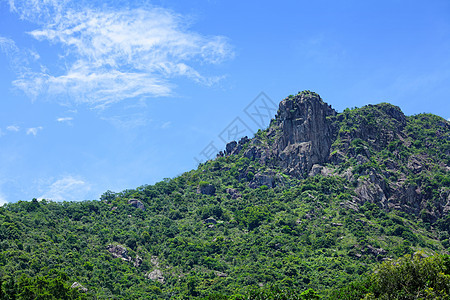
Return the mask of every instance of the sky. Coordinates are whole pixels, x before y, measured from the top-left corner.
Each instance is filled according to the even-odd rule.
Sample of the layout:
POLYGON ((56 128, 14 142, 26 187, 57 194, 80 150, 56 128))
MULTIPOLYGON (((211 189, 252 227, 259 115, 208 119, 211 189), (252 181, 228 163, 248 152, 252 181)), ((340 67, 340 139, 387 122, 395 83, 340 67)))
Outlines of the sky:
POLYGON ((400 106, 405 114, 431 113, 450 119, 450 2, 446 0, 289 1, 177 0, 144 1, 0 0, 0 205, 34 198, 58 201, 96 200, 107 190, 117 192, 174 177, 197 167, 198 163, 214 157, 216 152, 224 149, 225 143, 245 135, 252 136, 257 129, 266 127, 282 98, 303 90, 315 91, 336 110, 385 102, 400 106))

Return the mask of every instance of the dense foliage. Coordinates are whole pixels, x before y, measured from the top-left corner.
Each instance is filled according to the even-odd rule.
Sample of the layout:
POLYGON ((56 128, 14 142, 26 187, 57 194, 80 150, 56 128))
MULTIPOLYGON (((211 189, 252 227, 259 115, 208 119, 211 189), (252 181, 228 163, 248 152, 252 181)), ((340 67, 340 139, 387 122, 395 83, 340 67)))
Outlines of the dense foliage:
POLYGON ((340 289, 332 293, 331 299, 411 299, 449 299, 450 295, 450 256, 446 255, 437 255, 429 257, 424 257, 420 253, 413 255, 407 255, 396 260, 389 260, 384 262, 376 268, 375 272, 340 289))
MULTIPOLYGON (((390 137, 389 132, 398 130, 397 122, 385 114, 394 106, 382 104, 345 111, 331 120, 337 129, 337 137, 331 151, 340 155, 340 161, 327 164, 329 174, 293 178, 274 166, 249 159, 242 154, 219 157, 175 178, 117 193, 108 191, 97 201, 69 202, 57 203, 45 200, 21 201, 0 208, 0 298, 24 299, 53 294, 56 298, 161 299, 186 299, 190 298, 219 299, 316 299, 318 293, 323 296, 353 285, 355 294, 347 299, 378 297, 384 299, 410 299, 385 293, 400 290, 401 282, 382 282, 383 276, 396 276, 397 265, 387 260, 374 275, 368 275, 381 260, 394 259, 419 251, 429 254, 447 252, 449 247, 450 218, 442 208, 450 187, 449 163, 450 140, 446 120, 427 114, 409 117, 399 133, 390 137), (418 211, 384 206, 375 201, 356 202, 358 188, 377 174, 383 174, 383 184, 420 189, 425 208, 418 211), (276 175, 277 184, 273 188, 266 185, 253 186, 255 176, 268 170, 276 175), (384 137, 383 143, 357 136, 362 126, 384 137), (111 246, 118 246, 125 251, 119 256, 110 252, 111 246), (422 163, 420 171, 410 166, 413 159, 422 163), (76 281, 89 291, 69 287, 76 281), (143 204, 143 209, 131 203, 130 198, 143 204), (356 281, 361 275, 368 276, 369 281, 356 281)), ((448 277, 448 258, 420 259, 413 257, 399 260, 402 274, 428 267, 427 262, 446 265, 444 269, 435 268, 438 279, 444 281, 426 285, 422 295, 444 295, 448 277)), ((263 130, 254 137, 261 144, 270 143, 263 130)), ((427 280, 436 273, 416 275, 427 280)), ((415 287, 404 291, 404 295, 417 291, 415 287)))

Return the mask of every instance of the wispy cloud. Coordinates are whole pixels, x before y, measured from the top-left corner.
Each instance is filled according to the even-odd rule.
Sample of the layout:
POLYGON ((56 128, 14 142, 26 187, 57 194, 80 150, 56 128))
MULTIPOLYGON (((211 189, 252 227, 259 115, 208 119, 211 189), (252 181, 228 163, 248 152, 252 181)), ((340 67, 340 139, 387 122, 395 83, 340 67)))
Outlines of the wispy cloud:
POLYGON ((61 117, 56 119, 58 123, 59 122, 69 122, 73 120, 73 117, 61 117))
POLYGON ((170 127, 171 125, 171 121, 170 121, 163 123, 161 126, 162 129, 165 129, 170 127))
POLYGON ((31 135, 36 136, 38 132, 39 131, 43 129, 43 127, 41 126, 38 127, 30 128, 27 129, 26 134, 28 135, 33 134, 31 135))
POLYGON ((48 41, 53 45, 60 45, 64 51, 61 55, 61 66, 66 66, 63 74, 49 71, 23 71, 13 84, 33 98, 41 95, 62 97, 68 95, 71 101, 78 103, 86 103, 95 107, 101 107, 130 98, 140 97, 167 96, 173 92, 174 86, 172 80, 176 77, 183 77, 205 85, 214 84, 220 77, 205 77, 200 70, 205 64, 218 64, 234 55, 227 38, 220 36, 205 36, 188 29, 187 18, 164 8, 150 7, 129 9, 95 8, 78 7, 70 1, 36 0, 15 1, 9 0, 10 8, 23 18, 38 24, 40 28, 29 33, 34 38, 40 41, 48 41))
POLYGON ((30 62, 38 58, 38 54, 31 50, 25 49, 27 50, 22 50, 18 48, 14 40, 4 37, 0 36, 0 52, 3 52, 9 59, 10 68, 20 76, 24 74, 30 73, 29 67, 30 62))
POLYGON ((9 131, 18 132, 20 129, 20 127, 15 125, 9 125, 11 126, 7 126, 6 129, 9 131))
POLYGON ((14 52, 18 52, 19 50, 16 45, 14 41, 8 38, 0 36, 0 50, 4 53, 9 56, 13 56, 10 54, 14 54, 14 52))
POLYGON ((101 117, 102 120, 109 122, 114 126, 121 129, 131 129, 139 127, 144 126, 151 120, 149 120, 143 115, 139 113, 133 113, 135 114, 119 115, 105 117, 101 117))
POLYGON ((43 194, 39 199, 46 199, 56 201, 74 201, 87 200, 83 198, 87 195, 91 188, 87 182, 81 178, 69 175, 55 181, 48 187, 48 191, 43 194))

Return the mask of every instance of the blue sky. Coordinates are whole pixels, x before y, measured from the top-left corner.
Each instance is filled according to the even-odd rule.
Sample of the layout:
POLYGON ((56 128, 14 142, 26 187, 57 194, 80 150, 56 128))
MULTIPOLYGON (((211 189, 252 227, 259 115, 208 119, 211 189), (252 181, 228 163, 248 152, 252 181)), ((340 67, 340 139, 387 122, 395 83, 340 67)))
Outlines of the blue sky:
POLYGON ((387 102, 400 106, 407 115, 428 112, 450 119, 450 1, 232 1, 213 0, 173 1, 140 1, 0 0, 0 204, 45 197, 54 201, 96 199, 107 190, 118 191, 156 182, 192 169, 232 137, 251 133, 268 122, 268 117, 256 118, 251 109, 265 106, 270 114, 282 98, 306 89, 315 91, 338 111, 351 107, 387 102))

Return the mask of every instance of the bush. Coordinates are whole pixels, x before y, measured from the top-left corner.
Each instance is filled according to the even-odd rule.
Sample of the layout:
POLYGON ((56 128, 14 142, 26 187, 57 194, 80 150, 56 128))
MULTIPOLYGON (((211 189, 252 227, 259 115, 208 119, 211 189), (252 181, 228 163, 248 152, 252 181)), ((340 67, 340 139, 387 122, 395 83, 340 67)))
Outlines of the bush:
POLYGON ((371 275, 366 277, 359 281, 353 282, 338 291, 333 292, 330 299, 432 299, 449 299, 450 291, 450 255, 438 255, 425 257, 420 253, 415 255, 407 255, 399 259, 390 261, 386 261, 371 275))

